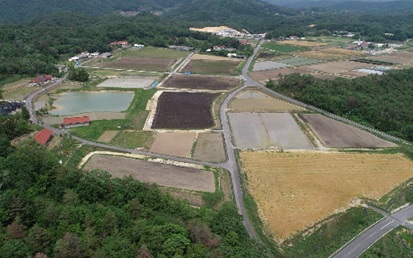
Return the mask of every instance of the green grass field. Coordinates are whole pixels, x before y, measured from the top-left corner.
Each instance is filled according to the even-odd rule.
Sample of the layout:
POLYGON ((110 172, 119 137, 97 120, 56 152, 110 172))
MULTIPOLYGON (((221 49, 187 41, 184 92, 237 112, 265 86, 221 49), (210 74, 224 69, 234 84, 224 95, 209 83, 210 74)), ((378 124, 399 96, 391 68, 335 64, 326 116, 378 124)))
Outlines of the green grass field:
POLYGON ((124 147, 129 148, 144 148, 149 149, 152 141, 153 139, 153 132, 151 131, 126 132, 124 130, 124 132, 120 132, 110 143, 112 145, 124 147))
POLYGON ((263 47, 267 49, 272 50, 283 53, 288 53, 292 52, 309 50, 311 48, 306 47, 296 46, 279 44, 272 42, 268 42, 263 44, 263 47))
POLYGON ((197 74, 201 74, 224 75, 234 75, 239 74, 241 69, 237 69, 239 66, 241 62, 229 61, 223 61, 203 60, 191 60, 189 64, 183 69, 183 72, 189 72, 197 74))

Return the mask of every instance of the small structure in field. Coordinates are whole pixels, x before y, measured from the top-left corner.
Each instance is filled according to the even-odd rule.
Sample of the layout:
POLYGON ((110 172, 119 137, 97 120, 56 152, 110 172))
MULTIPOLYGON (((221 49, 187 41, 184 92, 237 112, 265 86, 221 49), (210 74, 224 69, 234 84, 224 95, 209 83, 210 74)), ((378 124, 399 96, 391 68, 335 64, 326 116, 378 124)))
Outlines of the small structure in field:
POLYGON ((63 123, 65 128, 70 128, 82 126, 87 126, 90 124, 90 120, 89 116, 84 116, 80 117, 75 117, 65 118, 63 119, 63 123))
POLYGON ((52 131, 49 129, 45 128, 43 129, 37 133, 36 134, 34 137, 35 139, 39 144, 46 145, 48 144, 50 140, 52 135, 52 131))
POLYGON ((134 48, 136 49, 140 49, 144 48, 144 45, 140 44, 134 44, 134 48))

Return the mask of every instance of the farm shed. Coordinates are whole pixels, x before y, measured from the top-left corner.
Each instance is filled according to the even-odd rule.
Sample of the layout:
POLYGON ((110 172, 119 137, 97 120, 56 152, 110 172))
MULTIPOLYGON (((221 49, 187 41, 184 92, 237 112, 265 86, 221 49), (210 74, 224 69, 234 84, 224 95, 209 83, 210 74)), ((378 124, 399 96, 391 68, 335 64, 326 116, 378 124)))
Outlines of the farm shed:
POLYGON ((36 134, 34 137, 36 141, 40 144, 45 145, 50 141, 52 135, 52 131, 49 129, 45 128, 43 129, 37 133, 36 134))
POLYGON ((90 120, 89 116, 81 116, 83 117, 78 117, 64 118, 63 121, 65 128, 69 128, 82 126, 86 126, 90 124, 90 120))

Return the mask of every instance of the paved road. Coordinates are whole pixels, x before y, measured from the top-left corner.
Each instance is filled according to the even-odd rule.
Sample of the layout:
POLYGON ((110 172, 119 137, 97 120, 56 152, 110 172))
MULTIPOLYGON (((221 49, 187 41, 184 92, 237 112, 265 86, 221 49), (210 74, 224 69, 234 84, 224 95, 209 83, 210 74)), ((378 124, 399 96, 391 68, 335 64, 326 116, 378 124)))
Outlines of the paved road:
MULTIPOLYGON (((252 238, 256 238, 256 234, 252 227, 246 214, 241 187, 238 165, 235 157, 234 150, 231 139, 231 133, 226 113, 229 101, 237 94, 246 87, 256 85, 256 82, 251 79, 248 74, 248 69, 254 57, 257 53, 262 43, 261 41, 254 51, 254 53, 247 61, 242 73, 245 79, 245 84, 233 92, 229 94, 222 104, 220 110, 221 121, 223 130, 222 131, 224 136, 227 155, 227 161, 219 164, 194 160, 193 159, 183 158, 160 154, 150 152, 141 150, 131 149, 93 142, 73 135, 72 138, 84 144, 95 146, 116 151, 131 153, 177 161, 214 167, 220 167, 229 171, 231 175, 234 197, 239 213, 242 215, 244 224, 249 234, 252 238)), ((33 107, 32 101, 36 96, 57 86, 66 79, 67 75, 66 75, 54 83, 37 92, 30 94, 26 99, 26 106, 29 111, 31 121, 35 123, 51 130, 54 135, 70 134, 64 129, 57 129, 43 123, 36 118, 33 107)), ((192 52, 170 75, 176 72, 180 67, 186 63, 193 54, 192 52)))
POLYGON ((349 242, 331 256, 333 258, 355 258, 359 256, 372 245, 388 233, 395 228, 399 226, 404 226, 413 229, 413 224, 407 221, 409 218, 413 217, 413 205, 411 205, 391 215, 387 214, 385 218, 379 221, 375 224, 363 232, 358 236, 349 242))

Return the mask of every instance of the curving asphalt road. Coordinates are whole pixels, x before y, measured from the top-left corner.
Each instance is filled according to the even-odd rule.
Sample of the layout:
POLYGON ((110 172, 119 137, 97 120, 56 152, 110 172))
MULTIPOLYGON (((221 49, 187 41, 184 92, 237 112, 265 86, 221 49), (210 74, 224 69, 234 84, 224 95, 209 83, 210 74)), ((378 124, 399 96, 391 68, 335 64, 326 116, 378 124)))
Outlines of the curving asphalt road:
MULTIPOLYGON (((93 142, 73 135, 70 137, 84 144, 121 152, 131 153, 182 162, 224 168, 230 172, 231 176, 234 198, 239 212, 243 218, 243 223, 252 239, 257 237, 246 214, 241 187, 239 172, 236 157, 235 159, 234 147, 231 140, 231 135, 230 128, 226 113, 229 101, 238 93, 247 87, 256 85, 256 82, 251 79, 248 74, 248 68, 258 51, 263 41, 261 41, 255 49, 253 55, 249 57, 242 72, 245 79, 245 84, 228 95, 220 107, 220 113, 227 156, 227 161, 219 164, 172 156, 155 153, 147 151, 126 148, 93 142)), ((39 121, 35 115, 33 104, 33 99, 38 95, 58 86, 62 82, 66 79, 68 74, 65 74, 62 78, 42 89, 31 94, 25 99, 27 108, 30 114, 30 120, 34 123, 51 130, 54 135, 59 135, 70 134, 66 129, 58 129, 39 121)), ((175 73, 184 62, 188 60, 193 55, 190 54, 181 65, 176 68, 171 74, 175 73)))
POLYGON ((330 257, 335 258, 355 258, 359 256, 366 250, 381 238, 395 228, 399 226, 404 226, 413 229, 413 224, 407 220, 413 216, 413 205, 411 205, 395 213, 391 214, 385 214, 385 217, 377 222, 375 224, 364 231, 337 251, 330 257))

